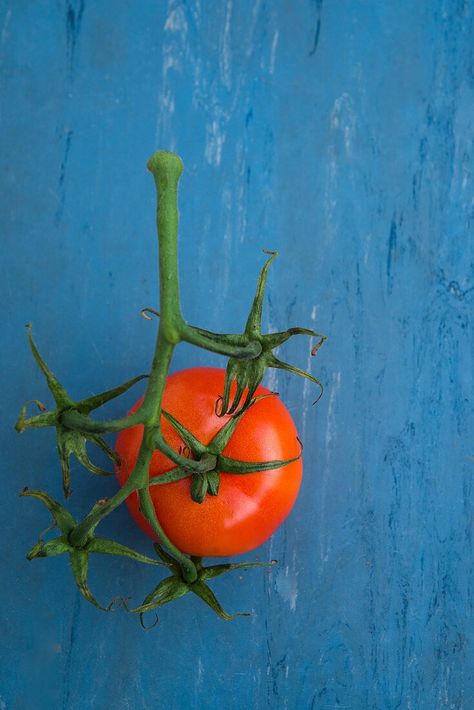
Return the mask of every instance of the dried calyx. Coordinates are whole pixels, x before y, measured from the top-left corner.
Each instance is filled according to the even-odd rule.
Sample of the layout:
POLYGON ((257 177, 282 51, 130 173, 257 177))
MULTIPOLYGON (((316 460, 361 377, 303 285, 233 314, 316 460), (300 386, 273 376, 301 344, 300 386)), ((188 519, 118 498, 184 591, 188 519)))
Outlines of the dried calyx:
POLYGON ((110 610, 118 605, 102 606, 94 597, 87 584, 89 554, 111 554, 123 556, 148 564, 166 566, 172 574, 158 584, 139 607, 130 608, 127 601, 120 597, 120 605, 131 612, 141 614, 153 610, 189 592, 196 594, 222 618, 232 619, 222 608, 207 584, 208 580, 233 569, 261 566, 260 562, 203 566, 201 558, 189 556, 175 546, 162 528, 151 499, 150 486, 157 486, 191 476, 191 496, 196 503, 202 503, 207 495, 219 495, 220 471, 237 475, 273 470, 298 459, 260 462, 243 462, 226 457, 223 452, 241 418, 262 397, 254 396, 267 368, 279 368, 308 378, 322 390, 321 384, 317 378, 277 358, 272 351, 293 336, 303 334, 319 339, 311 354, 315 354, 326 338, 310 329, 292 328, 279 333, 262 334, 261 327, 263 301, 268 269, 277 254, 272 251, 260 274, 254 299, 244 332, 240 334, 219 334, 187 324, 181 313, 177 261, 177 188, 183 162, 174 154, 159 150, 147 164, 155 179, 158 202, 157 212, 160 282, 160 312, 144 308, 144 315, 151 313, 161 316, 150 375, 140 375, 113 389, 78 401, 73 400, 51 371, 38 351, 28 325, 28 338, 33 355, 46 380, 56 406, 48 412, 38 400, 39 414, 27 418, 27 404, 23 407, 16 425, 18 433, 30 428, 55 427, 65 498, 71 494, 69 458, 73 454, 87 470, 96 475, 109 474, 91 462, 86 450, 87 443, 93 443, 117 464, 117 455, 101 435, 142 423, 144 432, 136 464, 124 486, 111 497, 95 503, 83 520, 78 522, 66 509, 45 492, 25 489, 21 494, 39 499, 50 512, 59 534, 56 538, 45 541, 42 536, 28 554, 28 559, 68 554, 76 584, 84 598, 101 609, 110 610), (224 390, 216 406, 217 415, 230 417, 209 444, 204 445, 170 413, 162 410, 162 395, 174 349, 182 341, 228 357, 224 390), (138 493, 141 511, 162 544, 154 546, 158 558, 147 557, 117 542, 96 536, 95 531, 100 522, 134 492, 138 493), (124 393, 137 382, 145 379, 147 384, 143 402, 133 415, 107 421, 97 421, 90 416, 91 412, 124 393), (152 455, 157 448, 176 465, 171 472, 149 479, 149 466, 152 455), (176 429, 191 456, 172 448, 164 438, 161 427, 163 417, 176 429), (235 382, 235 394, 231 397, 231 386, 235 382))

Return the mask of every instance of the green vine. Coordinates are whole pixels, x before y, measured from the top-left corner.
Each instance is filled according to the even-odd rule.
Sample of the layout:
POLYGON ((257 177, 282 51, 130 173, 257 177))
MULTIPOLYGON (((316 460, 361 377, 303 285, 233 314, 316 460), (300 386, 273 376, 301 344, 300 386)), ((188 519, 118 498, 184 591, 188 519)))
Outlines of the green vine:
POLYGON ((82 521, 76 521, 67 509, 44 492, 25 489, 21 495, 33 497, 43 503, 52 515, 53 525, 60 535, 46 542, 42 536, 27 555, 28 559, 68 554, 76 584, 84 598, 102 610, 110 610, 114 604, 105 607, 96 600, 88 586, 88 563, 90 554, 110 554, 124 556, 147 564, 164 566, 172 573, 148 594, 140 606, 131 609, 123 598, 119 602, 131 612, 142 615, 190 592, 196 594, 223 619, 233 618, 222 609, 206 581, 233 569, 261 566, 257 563, 222 564, 204 567, 201 559, 187 555, 177 548, 165 533, 157 517, 150 495, 150 486, 158 486, 187 477, 191 477, 191 496, 196 503, 201 503, 207 495, 219 495, 220 470, 239 475, 285 466, 295 460, 258 462, 242 462, 224 456, 223 451, 240 419, 259 397, 254 396, 267 368, 280 368, 308 378, 322 390, 321 383, 313 376, 277 358, 272 351, 294 335, 302 334, 317 337, 318 342, 311 354, 316 353, 326 337, 306 328, 291 328, 281 333, 261 334, 261 317, 268 269, 277 254, 272 251, 260 274, 254 299, 244 332, 240 334, 220 334, 190 325, 183 319, 180 303, 177 244, 178 230, 177 189, 183 167, 181 159, 173 153, 158 151, 149 159, 148 166, 155 180, 157 195, 157 225, 159 245, 160 313, 151 308, 142 310, 146 318, 148 313, 159 316, 158 334, 149 375, 140 375, 113 389, 75 402, 58 381, 40 354, 28 325, 28 339, 33 356, 44 376, 57 407, 49 411, 38 400, 33 400, 40 412, 27 418, 27 404, 23 407, 15 426, 19 433, 31 428, 55 427, 65 499, 71 495, 70 456, 74 455, 85 468, 95 475, 110 474, 91 463, 85 447, 89 443, 101 449, 115 464, 119 463, 117 455, 102 436, 139 424, 143 425, 143 435, 136 464, 127 481, 111 498, 97 501, 82 521), (175 347, 183 341, 228 357, 223 395, 216 404, 216 413, 231 416, 207 447, 198 441, 176 418, 162 409, 162 397, 175 347), (96 526, 134 492, 138 493, 141 511, 162 544, 154 546, 158 558, 147 557, 117 542, 96 536, 96 526), (136 383, 145 379, 147 383, 143 401, 133 415, 100 422, 90 416, 93 411, 125 392, 136 383), (167 419, 180 435, 193 457, 189 458, 171 447, 164 438, 161 427, 162 418, 167 419), (157 448, 176 464, 171 472, 149 479, 149 466, 152 455, 157 448), (230 394, 234 380, 237 387, 232 400, 230 394))

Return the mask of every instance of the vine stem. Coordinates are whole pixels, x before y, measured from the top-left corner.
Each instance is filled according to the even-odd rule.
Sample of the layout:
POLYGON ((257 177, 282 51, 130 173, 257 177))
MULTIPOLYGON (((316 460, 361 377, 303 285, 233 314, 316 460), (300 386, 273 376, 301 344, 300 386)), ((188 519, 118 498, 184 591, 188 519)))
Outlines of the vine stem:
POLYGON ((174 546, 164 532, 156 516, 149 494, 149 465, 157 437, 161 436, 160 425, 163 393, 174 348, 181 341, 186 325, 181 313, 179 287, 177 242, 178 220, 177 197, 178 182, 183 170, 182 160, 176 155, 165 151, 158 151, 150 159, 147 166, 155 180, 157 195, 157 225, 159 249, 160 296, 160 321, 151 370, 144 399, 136 418, 145 426, 136 464, 124 486, 101 508, 93 510, 70 534, 70 542, 77 547, 85 546, 91 531, 100 521, 122 503, 134 491, 139 491, 144 514, 156 533, 175 555, 181 566, 184 579, 192 583, 198 576, 194 562, 174 546))
MULTIPOLYGON (((91 441, 117 463, 116 454, 99 434, 116 432, 138 425, 143 431, 136 462, 125 483, 110 499, 98 501, 78 525, 66 510, 40 492, 33 493, 44 501, 50 500, 62 514, 70 516, 70 523, 57 541, 38 542, 27 558, 69 551, 76 581, 83 595, 98 606, 87 587, 88 552, 121 554, 153 562, 117 543, 94 537, 96 526, 132 494, 138 497, 140 511, 161 543, 156 547, 160 557, 173 572, 173 577, 163 580, 145 600, 145 606, 155 608, 189 591, 195 592, 223 618, 229 619, 204 581, 227 570, 252 564, 219 565, 203 568, 201 558, 185 554, 170 539, 160 523, 149 487, 187 477, 191 479, 190 492, 193 502, 202 503, 208 493, 214 496, 218 495, 220 471, 241 474, 269 471, 297 460, 253 462, 227 458, 222 453, 241 417, 260 397, 254 397, 267 367, 279 368, 306 377, 323 389, 318 379, 275 357, 271 351, 295 335, 301 334, 319 337, 321 341, 311 350, 314 355, 326 338, 311 330, 297 327, 271 334, 261 333, 261 316, 268 268, 277 254, 273 252, 261 270, 252 307, 243 334, 217 333, 187 324, 181 313, 178 262, 178 183, 184 167, 178 155, 160 150, 149 159, 147 166, 154 178, 157 197, 158 266, 159 270, 159 311, 149 308, 142 310, 160 317, 150 374, 139 376, 111 390, 75 402, 57 380, 41 356, 29 331, 30 347, 54 398, 57 407, 50 413, 37 401, 41 414, 27 419, 27 404, 22 409, 15 427, 19 433, 30 427, 56 426, 57 444, 63 472, 63 484, 66 496, 69 492, 69 457, 73 452, 82 464, 94 473, 104 473, 89 460, 85 452, 86 443, 91 441), (181 342, 185 342, 228 357, 224 387, 217 416, 229 415, 229 419, 208 446, 204 446, 176 419, 172 424, 189 449, 190 457, 178 452, 166 441, 161 425, 162 417, 172 421, 172 413, 162 410, 162 401, 174 349, 181 342), (144 377, 148 382, 140 406, 130 415, 107 421, 94 421, 89 413, 123 393, 144 377), (157 449, 178 467, 164 476, 150 477, 150 462, 157 449), (171 583, 175 589, 174 595, 156 598, 155 593, 171 583), (52 552, 45 547, 53 542, 57 545, 52 552)), ((142 611, 144 606, 130 611, 142 611)))

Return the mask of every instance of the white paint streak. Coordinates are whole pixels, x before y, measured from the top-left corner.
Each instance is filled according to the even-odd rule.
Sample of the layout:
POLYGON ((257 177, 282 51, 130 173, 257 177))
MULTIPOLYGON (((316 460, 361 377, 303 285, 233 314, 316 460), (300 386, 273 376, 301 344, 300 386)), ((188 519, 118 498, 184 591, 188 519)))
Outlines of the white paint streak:
POLYGON ((341 131, 343 139, 346 155, 350 156, 352 152, 352 145, 356 129, 356 117, 351 98, 348 93, 344 93, 335 100, 331 114, 330 123, 332 131, 341 131))
POLYGON ((270 54, 269 69, 269 73, 272 74, 274 73, 276 56, 276 52, 279 38, 279 29, 273 34, 271 49, 270 54))
POLYGON ((229 207, 225 231, 223 237, 223 259, 221 271, 222 279, 220 287, 223 297, 227 297, 229 291, 230 281, 230 271, 232 260, 231 256, 232 242, 231 208, 229 207))
POLYGON ((197 660, 196 676, 195 685, 195 693, 197 697, 201 696, 203 688, 204 665, 201 657, 199 656, 197 660))
POLYGON ((276 576, 275 586, 278 593, 282 599, 288 603, 291 611, 295 613, 298 596, 298 583, 297 581, 298 571, 296 555, 296 548, 293 553, 291 567, 291 575, 289 565, 285 566, 284 570, 280 570, 276 576))
POLYGON ((363 238, 364 248, 364 255, 363 257, 364 265, 367 265, 368 262, 371 243, 372 234, 370 232, 365 234, 363 238))
POLYGON ((221 129, 217 120, 214 120, 206 125, 206 134, 205 157, 207 161, 210 165, 219 166, 221 161, 222 154, 222 150, 225 140, 225 133, 221 129))
POLYGON ((278 392, 278 370, 274 368, 268 368, 266 375, 266 387, 270 390, 274 392, 278 392))
POLYGON ((0 37, 0 45, 2 49, 5 44, 8 37, 8 30, 11 19, 12 12, 11 9, 8 9, 5 15, 5 19, 4 20, 0 37))
POLYGON ((163 112, 169 115, 173 114, 175 110, 175 105, 174 98, 169 89, 162 95, 162 102, 161 107, 162 105, 163 112))
POLYGON ((326 227, 325 232, 327 241, 331 239, 333 235, 333 225, 336 206, 336 201, 335 196, 337 189, 337 164, 336 151, 334 145, 332 144, 328 147, 329 156, 327 174, 325 182, 324 203, 324 208, 326 227))
MULTIPOLYGON (((324 203, 325 219, 326 223, 324 232, 326 236, 326 241, 331 240, 336 230, 336 222, 338 218, 338 213, 335 197, 341 188, 338 184, 339 172, 339 167, 341 160, 339 145, 342 140, 347 159, 352 157, 352 148, 356 130, 356 116, 351 98, 348 93, 344 93, 335 100, 330 116, 331 137, 328 148, 328 166, 325 184, 324 203)), ((346 166, 342 166, 345 171, 346 166)))
MULTIPOLYGON (((166 76, 170 70, 181 71, 181 60, 179 54, 175 53, 174 49, 169 47, 164 47, 163 51, 162 70, 163 76, 167 77, 166 76)), ((169 88, 168 91, 169 94, 169 88)))
MULTIPOLYGON (((2 50, 8 38, 8 31, 11 19, 12 12, 11 9, 8 9, 5 16, 0 37, 0 47, 2 50)), ((3 120, 3 113, 0 107, 0 125, 3 120)), ((3 59, 0 54, 0 68, 3 63, 3 59)))
POLYGON ((292 581, 290 595, 290 607, 291 611, 295 611, 298 597, 298 589, 297 578, 298 574, 297 559, 296 548, 294 548, 292 558, 292 569, 293 567, 292 581))
POLYGON ((236 156, 236 165, 238 166, 237 179, 238 184, 237 185, 237 231, 240 243, 243 243, 246 235, 247 221, 246 207, 247 209, 246 193, 247 187, 245 178, 246 162, 246 153, 242 140, 237 140, 235 152, 236 156))
POLYGON ((319 546, 320 562, 325 563, 328 561, 331 548, 331 534, 328 530, 325 535, 326 520, 326 505, 327 493, 331 469, 331 463, 332 453, 336 439, 336 419, 335 412, 337 400, 341 384, 341 373, 336 371, 333 375, 329 399, 327 421, 325 435, 325 462, 322 469, 321 478, 319 508, 319 518, 321 523, 320 530, 319 546))
POLYGON ((252 53, 254 49, 254 34, 260 10, 262 4, 262 0, 256 0, 253 7, 251 23, 250 23, 247 41, 246 56, 249 57, 252 53))
POLYGON ((172 10, 169 4, 169 10, 167 19, 164 26, 164 30, 174 32, 186 33, 188 28, 187 22, 184 13, 184 9, 182 6, 178 6, 172 10))
POLYGON ((162 52, 162 74, 161 89, 158 99, 158 111, 156 135, 155 140, 157 145, 164 145, 171 150, 175 149, 172 126, 175 110, 174 83, 170 76, 170 72, 183 72, 183 66, 187 66, 188 24, 184 7, 175 0, 170 0, 168 4, 168 12, 164 27, 164 38, 162 52))
POLYGON ((331 390, 328 407, 327 421, 325 438, 326 448, 330 448, 333 440, 336 436, 336 419, 334 413, 336 399, 340 389, 341 379, 341 372, 336 372, 333 377, 333 384, 331 390))
POLYGON ((220 48, 220 61, 219 65, 220 69, 220 75, 222 82, 226 88, 230 91, 232 86, 231 73, 231 34, 232 0, 228 0, 226 4, 224 28, 221 39, 220 48))

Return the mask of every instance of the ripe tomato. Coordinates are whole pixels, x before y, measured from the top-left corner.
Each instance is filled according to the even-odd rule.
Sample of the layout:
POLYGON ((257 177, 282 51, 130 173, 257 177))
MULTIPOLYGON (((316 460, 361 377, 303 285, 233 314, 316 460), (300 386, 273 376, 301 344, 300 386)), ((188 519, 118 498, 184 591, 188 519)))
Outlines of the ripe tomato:
MULTIPOLYGON (((160 524, 173 543, 182 551, 196 556, 228 556, 247 552, 264 543, 287 517, 297 497, 302 477, 302 464, 300 460, 274 470, 240 475, 221 472, 219 492, 217 496, 207 495, 203 503, 195 503, 190 496, 190 478, 149 488, 160 524)), ((243 416, 223 453, 229 457, 245 461, 287 460, 298 456, 300 448, 294 423, 287 409, 276 395, 257 401, 243 416)), ((163 409, 171 413, 204 444, 208 443, 229 418, 215 415, 216 401, 223 391, 225 370, 216 368, 190 368, 168 376, 163 398, 163 409)), ((117 437, 116 448, 122 463, 117 470, 118 481, 123 485, 135 464, 144 428, 140 425, 123 430, 117 437)), ((138 508, 138 494, 134 493, 126 500, 132 516, 145 533, 156 541, 156 537, 138 508)), ((150 465, 150 476, 155 476, 175 468, 175 464, 160 452, 155 450, 150 465)), ((162 418, 162 431, 167 441, 178 451, 184 443, 168 421, 162 418)), ((261 386, 257 390, 256 395, 268 393, 267 389, 261 386)), ((139 400, 131 411, 135 411, 139 405, 139 400)))

